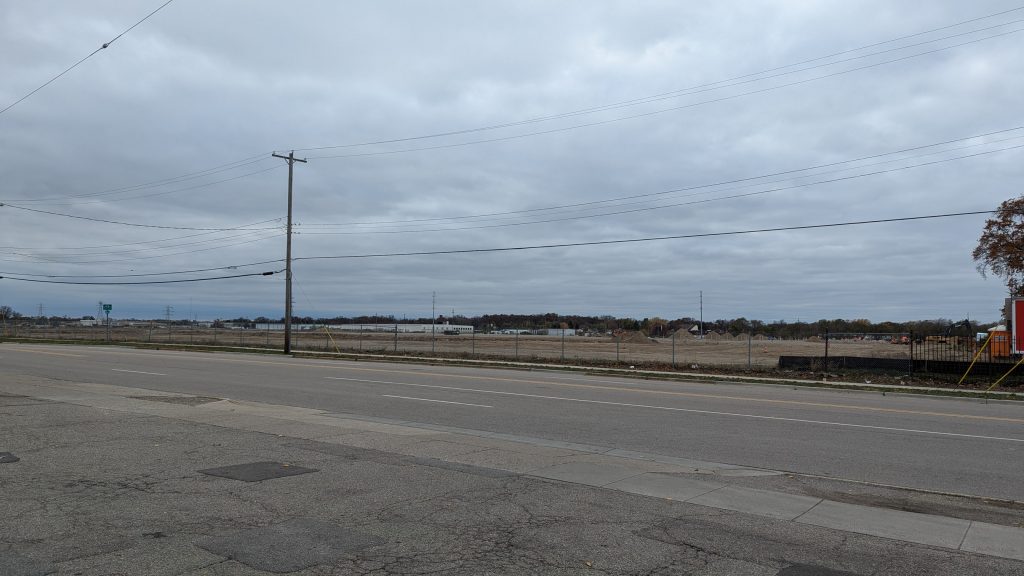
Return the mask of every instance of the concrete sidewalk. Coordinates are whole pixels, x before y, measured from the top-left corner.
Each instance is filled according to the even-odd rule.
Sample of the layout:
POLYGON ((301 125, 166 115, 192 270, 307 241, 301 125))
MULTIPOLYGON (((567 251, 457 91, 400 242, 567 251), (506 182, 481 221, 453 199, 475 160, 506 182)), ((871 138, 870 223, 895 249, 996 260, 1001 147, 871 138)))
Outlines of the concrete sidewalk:
POLYGON ((880 508, 750 485, 782 481, 780 472, 483 431, 330 413, 318 410, 19 376, 0 383, 0 451, 12 454, 0 469, 0 575, 59 574, 391 574, 425 569, 443 573, 632 573, 783 574, 805 565, 842 571, 821 574, 900 574, 933 573, 1024 574, 1024 530, 1013 525, 1020 516, 994 516, 991 521, 880 508))

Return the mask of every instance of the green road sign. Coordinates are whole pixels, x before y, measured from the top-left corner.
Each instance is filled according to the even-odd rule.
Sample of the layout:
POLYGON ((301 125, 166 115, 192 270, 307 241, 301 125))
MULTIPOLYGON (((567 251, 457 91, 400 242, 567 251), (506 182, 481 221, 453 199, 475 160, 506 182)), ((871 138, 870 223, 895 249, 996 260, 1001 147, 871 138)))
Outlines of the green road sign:
POLYGON ((103 311, 109 313, 112 309, 112 304, 103 304, 103 311))

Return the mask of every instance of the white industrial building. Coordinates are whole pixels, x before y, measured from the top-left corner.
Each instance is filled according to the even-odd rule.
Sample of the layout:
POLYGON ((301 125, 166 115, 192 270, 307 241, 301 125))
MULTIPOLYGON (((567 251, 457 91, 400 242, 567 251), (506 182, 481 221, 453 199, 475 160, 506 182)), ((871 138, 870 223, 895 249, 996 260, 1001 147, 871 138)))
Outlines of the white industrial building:
POLYGON ((578 334, 577 330, 569 328, 561 329, 563 328, 549 328, 547 329, 541 329, 536 331, 537 335, 558 336, 575 336, 578 334))
POLYGON ((474 330, 473 325, 439 324, 424 324, 392 323, 390 324, 347 324, 333 325, 329 326, 329 330, 342 331, 356 331, 373 332, 426 333, 443 334, 447 333, 468 334, 472 334, 474 330))
MULTIPOLYGON (((471 334, 475 331, 472 325, 438 324, 387 323, 389 324, 347 324, 327 325, 327 329, 331 331, 360 332, 413 333, 431 333, 440 335, 447 334, 471 334)), ((284 330, 284 323, 256 323, 256 330, 284 330)), ((323 330, 324 324, 297 324, 292 324, 293 330, 323 330)))

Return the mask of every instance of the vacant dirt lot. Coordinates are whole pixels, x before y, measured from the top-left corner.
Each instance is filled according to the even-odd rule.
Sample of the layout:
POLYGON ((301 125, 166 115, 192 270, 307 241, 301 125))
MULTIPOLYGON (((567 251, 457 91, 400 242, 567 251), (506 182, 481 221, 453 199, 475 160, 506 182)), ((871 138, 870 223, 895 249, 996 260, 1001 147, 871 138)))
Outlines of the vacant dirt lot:
MULTIPOLYGON (((297 331, 293 333, 293 348, 301 350, 432 353, 527 359, 538 358, 579 362, 602 361, 675 363, 682 366, 694 364, 702 366, 742 366, 777 367, 779 355, 822 356, 825 352, 825 343, 820 341, 748 340, 744 335, 735 340, 712 338, 700 340, 689 336, 654 340, 633 337, 617 342, 611 337, 560 337, 513 335, 449 335, 374 333, 328 332, 297 331)), ((282 348, 284 333, 277 331, 173 328, 169 331, 156 325, 151 329, 145 326, 111 328, 110 340, 120 342, 168 342, 180 344, 282 348)), ((833 341, 829 343, 829 356, 861 356, 895 358, 909 358, 909 346, 880 341, 833 341)), ((104 328, 67 327, 42 329, 21 327, 16 335, 21 337, 101 341, 107 339, 104 328)))

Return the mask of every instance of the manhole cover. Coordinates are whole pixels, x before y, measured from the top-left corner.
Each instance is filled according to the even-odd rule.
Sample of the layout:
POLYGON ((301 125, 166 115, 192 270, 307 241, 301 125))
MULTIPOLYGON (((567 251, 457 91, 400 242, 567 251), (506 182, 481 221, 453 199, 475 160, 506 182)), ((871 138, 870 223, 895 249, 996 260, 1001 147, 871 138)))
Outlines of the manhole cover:
POLYGON ((213 553, 236 561, 258 570, 277 573, 289 573, 320 564, 330 564, 347 555, 368 547, 382 544, 383 540, 376 536, 358 532, 313 519, 294 519, 276 525, 246 530, 224 536, 212 536, 196 542, 198 546, 213 553))
POLYGON ((210 397, 186 396, 163 396, 155 395, 153 396, 129 396, 128 398, 134 399, 192 406, 196 406, 221 400, 220 398, 210 397))
POLYGON ((17 462, 21 459, 9 452, 0 452, 0 464, 17 462))
POLYGON ((198 472, 208 475, 250 482, 257 482, 277 478, 299 475, 318 471, 319 470, 272 461, 265 461, 200 470, 198 472))
POLYGON ((823 567, 810 565, 799 564, 795 564, 782 569, 777 574, 777 576, 858 576, 850 572, 835 570, 823 567))

